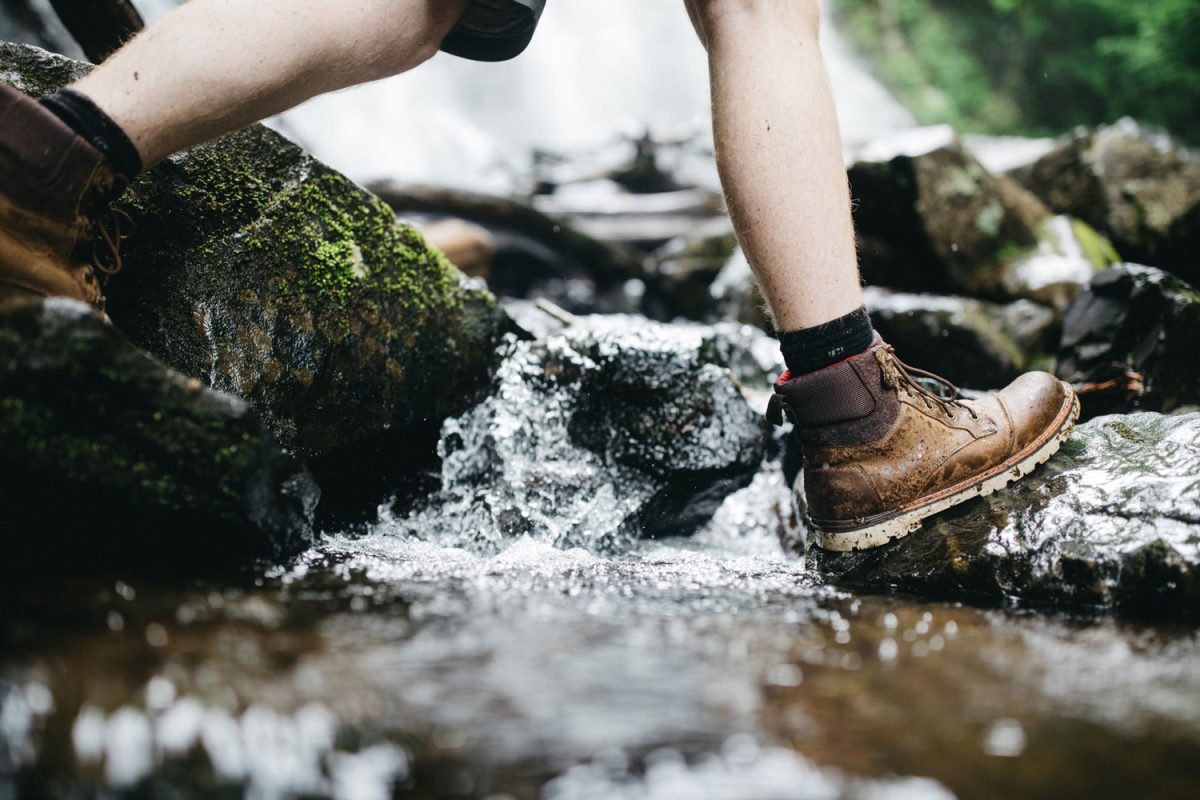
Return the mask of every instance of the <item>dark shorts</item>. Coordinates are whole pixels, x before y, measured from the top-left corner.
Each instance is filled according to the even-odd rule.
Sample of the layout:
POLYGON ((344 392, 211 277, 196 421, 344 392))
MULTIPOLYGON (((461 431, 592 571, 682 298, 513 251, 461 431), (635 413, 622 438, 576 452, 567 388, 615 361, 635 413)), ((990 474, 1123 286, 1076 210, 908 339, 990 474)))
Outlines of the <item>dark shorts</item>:
POLYGON ((522 52, 531 40, 546 0, 473 0, 459 23, 442 42, 441 49, 447 53, 478 61, 501 61, 513 58, 522 52))

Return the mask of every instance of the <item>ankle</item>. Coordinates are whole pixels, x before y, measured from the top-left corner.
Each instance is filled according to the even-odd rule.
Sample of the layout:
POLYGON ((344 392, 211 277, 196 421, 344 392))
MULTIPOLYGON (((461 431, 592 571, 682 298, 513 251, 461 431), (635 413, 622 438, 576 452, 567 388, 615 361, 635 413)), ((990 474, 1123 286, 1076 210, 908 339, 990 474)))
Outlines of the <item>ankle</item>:
POLYGON ((780 347, 789 372, 794 376, 810 373, 833 365, 864 352, 870 347, 876 336, 865 308, 860 306, 855 311, 822 324, 794 331, 779 333, 780 347))
POLYGON ((136 147, 118 124, 87 96, 68 88, 64 89, 41 98, 39 103, 90 144, 104 157, 117 177, 117 188, 123 187, 142 171, 142 159, 136 147))

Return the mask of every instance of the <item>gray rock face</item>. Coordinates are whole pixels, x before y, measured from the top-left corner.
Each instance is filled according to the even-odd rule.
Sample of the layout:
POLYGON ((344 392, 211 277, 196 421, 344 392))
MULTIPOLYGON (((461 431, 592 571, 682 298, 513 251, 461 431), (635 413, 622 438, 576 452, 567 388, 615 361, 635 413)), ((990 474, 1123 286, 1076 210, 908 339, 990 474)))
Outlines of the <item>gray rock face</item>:
POLYGON ((727 365, 753 363, 750 330, 732 326, 664 326, 632 317, 590 317, 537 341, 511 341, 492 394, 473 409, 445 423, 439 448, 443 458, 442 488, 425 507, 397 523, 419 535, 457 535, 475 545, 499 544, 507 537, 526 535, 564 547, 586 545, 603 549, 634 537, 690 533, 709 518, 726 495, 750 482, 769 442, 764 420, 747 403, 727 365))
POLYGON ((810 554, 817 571, 840 585, 868 591, 890 590, 949 599, 999 604, 1015 602, 1082 610, 1111 610, 1130 616, 1194 621, 1200 618, 1200 462, 1200 413, 1172 416, 1142 413, 1098 418, 1081 426, 1054 459, 1030 476, 991 497, 972 501, 927 523, 925 527, 893 545, 873 551, 842 555, 815 550, 810 554))
MULTIPOLYGON (((411 227, 397 224, 388 206, 267 128, 256 125, 169 159, 140 177, 119 204, 135 221, 135 232, 124 247, 125 268, 107 289, 110 315, 131 340, 177 370, 250 401, 284 446, 315 456, 409 426, 436 423, 467 406, 488 381, 501 317, 487 289, 467 281, 411 227)), ((0 51, 0 76, 30 91, 48 91, 79 73, 80 65, 29 47, 5 44, 0 51)))
POLYGON ((1074 220, 1054 219, 1038 199, 1008 178, 991 174, 965 149, 949 128, 919 130, 869 148, 850 170, 863 276, 869 283, 898 289, 958 294, 1003 300, 1025 298, 1064 307, 1078 287, 1089 279, 1096 265, 1116 260, 1103 238, 1074 220))
POLYGON ((960 297, 902 293, 869 287, 863 295, 875 329, 896 348, 901 357, 914 365, 938 374, 963 387, 989 389, 1002 387, 1028 369, 1039 367, 1038 358, 1053 348, 1052 337, 1057 328, 1055 313, 1049 308, 1023 299, 1004 305, 960 297))
POLYGON ((246 404, 172 371, 138 350, 81 304, 61 299, 42 302, 6 304, 0 311, 0 494, 0 528, 7 546, 2 572, 31 575, 145 568, 157 571, 189 571, 205 566, 226 566, 254 558, 280 559, 294 554, 313 543, 313 513, 319 494, 304 466, 285 454, 246 404))
POLYGON ((1030 166, 1016 171, 1013 175, 1055 211, 1076 216, 1109 236, 1124 259, 1160 266, 1194 283, 1200 282, 1200 261, 1196 255, 1200 242, 1200 163, 1164 136, 1149 133, 1127 118, 1114 125, 1079 131, 1064 138, 1055 149, 1030 166))
MULTIPOLYGON (((32 95, 42 95, 53 91, 84 76, 91 69, 91 65, 45 51, 39 47, 0 40, 0 80, 32 95)), ((69 39, 69 34, 62 28, 61 34, 69 39)), ((49 42, 56 45, 60 42, 49 42)))
POLYGON ((1117 378, 1117 385, 1112 392, 1084 396, 1084 410, 1092 412, 1133 408, 1168 412, 1181 406, 1200 403, 1200 361, 1195 350, 1200 339, 1200 292, 1183 281, 1156 268, 1128 264, 1110 268, 1097 276, 1073 304, 1065 317, 1059 350, 1057 374, 1072 383, 1102 383, 1117 378), (1141 374, 1144 393, 1140 397, 1126 394, 1119 376, 1127 369, 1141 374))

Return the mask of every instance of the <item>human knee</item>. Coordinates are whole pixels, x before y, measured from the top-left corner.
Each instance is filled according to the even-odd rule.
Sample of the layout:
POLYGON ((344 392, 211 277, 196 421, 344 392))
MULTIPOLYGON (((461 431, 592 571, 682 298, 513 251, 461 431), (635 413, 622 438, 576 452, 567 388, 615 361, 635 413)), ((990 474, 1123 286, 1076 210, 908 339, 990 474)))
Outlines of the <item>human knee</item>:
POLYGON ((424 0, 424 11, 423 23, 417 36, 418 40, 414 52, 415 60, 419 63, 426 61, 438 53, 442 42, 462 17, 470 3, 470 0, 424 0))
POLYGON ((709 42, 715 37, 730 33, 734 34, 743 29, 766 25, 778 28, 782 26, 801 35, 816 37, 819 31, 821 13, 819 0, 686 0, 702 40, 709 42))

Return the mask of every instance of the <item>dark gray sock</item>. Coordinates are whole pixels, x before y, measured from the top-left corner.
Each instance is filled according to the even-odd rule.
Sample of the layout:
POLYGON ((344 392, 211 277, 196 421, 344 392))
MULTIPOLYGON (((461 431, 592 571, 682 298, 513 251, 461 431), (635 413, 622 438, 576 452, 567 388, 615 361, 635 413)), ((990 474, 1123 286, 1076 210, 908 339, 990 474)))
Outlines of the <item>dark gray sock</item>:
POLYGON ((114 172, 122 176, 129 181, 142 171, 141 155, 120 126, 87 97, 70 89, 63 89, 55 93, 40 98, 39 102, 105 156, 114 172))
POLYGON ((826 323, 796 331, 779 333, 779 340, 782 353, 789 371, 794 375, 809 373, 832 365, 865 351, 873 341, 874 331, 865 308, 861 307, 855 311, 826 323))

